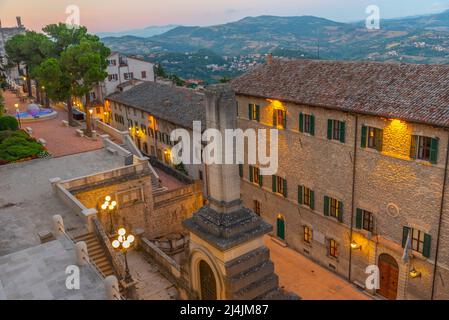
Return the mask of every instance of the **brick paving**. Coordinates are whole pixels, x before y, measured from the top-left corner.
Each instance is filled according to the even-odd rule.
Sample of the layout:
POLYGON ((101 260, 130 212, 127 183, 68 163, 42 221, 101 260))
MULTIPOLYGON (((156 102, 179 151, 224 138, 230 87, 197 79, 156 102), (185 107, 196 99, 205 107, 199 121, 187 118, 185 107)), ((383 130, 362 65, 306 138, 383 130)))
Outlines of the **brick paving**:
POLYGON ((163 187, 166 187, 169 191, 177 189, 182 187, 186 185, 185 184, 174 177, 157 168, 154 168, 160 179, 163 187))
POLYGON ((275 270, 280 279, 280 285, 288 291, 295 293, 305 300, 367 300, 372 299, 342 278, 313 262, 309 259, 290 248, 284 247, 273 241, 270 236, 266 236, 265 243, 270 250, 272 260, 275 265, 275 270))
MULTIPOLYGON (((62 120, 67 120, 67 113, 64 109, 57 108, 56 110, 58 113, 57 117, 53 119, 35 122, 22 123, 22 128, 29 127, 33 130, 32 136, 38 139, 43 138, 47 143, 46 147, 53 157, 58 157, 100 149, 103 147, 101 139, 93 140, 83 137, 78 137, 75 130, 80 128, 66 127, 62 124, 62 120)), ((18 102, 20 111, 26 111, 27 103, 20 103, 19 99, 12 93, 6 90, 3 94, 7 111, 8 114, 15 115, 15 109, 14 104, 18 102)))

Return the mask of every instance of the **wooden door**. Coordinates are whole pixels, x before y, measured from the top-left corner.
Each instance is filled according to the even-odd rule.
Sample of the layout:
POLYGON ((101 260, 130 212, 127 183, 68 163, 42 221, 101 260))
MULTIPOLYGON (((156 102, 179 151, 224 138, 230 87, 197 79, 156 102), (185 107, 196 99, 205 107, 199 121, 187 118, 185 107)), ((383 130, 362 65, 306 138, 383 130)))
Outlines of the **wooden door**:
POLYGON ((379 294, 386 298, 390 300, 396 300, 397 296, 398 283, 399 273, 399 268, 397 263, 394 258, 386 254, 382 254, 379 258, 378 266, 380 271, 380 288, 378 291, 379 294))
POLYGON ((283 217, 279 217, 277 220, 277 237, 283 240, 285 240, 285 224, 284 219, 283 217))
POLYGON ((204 261, 201 261, 199 265, 199 269, 201 292, 201 300, 217 300, 216 280, 212 270, 208 263, 204 261))

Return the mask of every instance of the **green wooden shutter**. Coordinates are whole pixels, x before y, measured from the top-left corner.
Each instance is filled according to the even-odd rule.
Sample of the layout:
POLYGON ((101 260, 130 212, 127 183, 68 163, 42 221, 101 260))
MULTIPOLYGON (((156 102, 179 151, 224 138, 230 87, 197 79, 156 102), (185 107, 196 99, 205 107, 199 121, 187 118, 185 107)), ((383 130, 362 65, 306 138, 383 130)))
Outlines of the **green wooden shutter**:
POLYGON ((274 174, 272 177, 272 190, 275 194, 277 191, 277 178, 274 174))
POLYGON ((356 212, 356 228, 358 229, 362 229, 363 213, 364 212, 360 209, 357 209, 356 212))
POLYGON ((260 169, 258 169, 259 181, 259 186, 262 187, 263 187, 263 177, 260 173, 260 169))
POLYGON ((342 202, 339 202, 339 209, 338 218, 339 222, 343 222, 343 219, 344 207, 342 202))
POLYGON ((366 126, 362 126, 361 141, 361 146, 362 148, 366 148, 367 144, 367 135, 368 127, 366 126))
POLYGON ((283 186, 284 190, 283 194, 285 198, 286 196, 286 199, 288 195, 287 188, 287 180, 285 179, 283 179, 283 186))
POLYGON ((243 176, 243 164, 239 164, 239 174, 242 179, 243 176))
POLYGON ((340 128, 339 127, 340 131, 340 142, 345 143, 345 122, 339 122, 340 128))
POLYGON ((329 216, 329 206, 330 198, 328 196, 324 196, 324 214, 325 216, 329 216))
POLYGON ((417 150, 418 136, 412 135, 411 138, 410 156, 410 158, 415 159, 417 158, 417 150))
POLYGON ((253 120, 253 109, 254 105, 253 104, 249 104, 248 107, 248 116, 249 120, 253 120))
POLYGON ((256 119, 259 123, 260 121, 260 105, 256 105, 255 108, 256 106, 256 119))
POLYGON ((273 125, 275 128, 278 124, 277 123, 277 111, 275 108, 273 111, 273 125))
POLYGON ((411 228, 405 226, 404 225, 403 230, 402 247, 405 248, 409 232, 411 231, 411 228))
POLYGON ((303 186, 298 186, 298 202, 299 204, 303 204, 303 186))
POLYGON ((431 249, 431 236, 429 234, 425 234, 424 237, 423 255, 423 256, 428 258, 430 257, 431 249))
POLYGON ((380 152, 382 152, 383 146, 383 130, 381 129, 376 129, 376 149, 380 152))
POLYGON ((433 138, 431 139, 430 154, 430 162, 434 164, 436 164, 438 160, 438 151, 439 139, 437 138, 433 138))
POLYGON ((302 112, 300 113, 299 114, 299 130, 300 132, 304 132, 303 124, 304 118, 304 116, 302 112))
POLYGON ((333 134, 333 120, 329 119, 328 120, 327 137, 330 140, 332 140, 333 134))
POLYGON ((315 117, 314 115, 310 115, 310 133, 311 135, 315 135, 315 117))
POLYGON ((249 166, 249 176, 250 182, 253 182, 254 181, 254 177, 253 166, 249 166))
POLYGON ((284 129, 287 129, 287 115, 286 111, 282 111, 283 117, 283 125, 284 129))
POLYGON ((310 190, 310 207, 313 211, 314 209, 314 191, 310 190))

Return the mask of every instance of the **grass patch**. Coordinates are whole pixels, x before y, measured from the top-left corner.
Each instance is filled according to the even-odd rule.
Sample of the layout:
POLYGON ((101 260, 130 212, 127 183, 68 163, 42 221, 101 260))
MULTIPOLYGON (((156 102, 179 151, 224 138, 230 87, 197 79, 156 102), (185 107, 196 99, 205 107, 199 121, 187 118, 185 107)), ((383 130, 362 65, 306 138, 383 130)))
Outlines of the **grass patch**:
POLYGON ((20 130, 16 131, 6 130, 0 132, 0 165, 21 160, 26 160, 36 158, 41 154, 45 153, 46 149, 33 138, 28 135, 25 131, 20 130))

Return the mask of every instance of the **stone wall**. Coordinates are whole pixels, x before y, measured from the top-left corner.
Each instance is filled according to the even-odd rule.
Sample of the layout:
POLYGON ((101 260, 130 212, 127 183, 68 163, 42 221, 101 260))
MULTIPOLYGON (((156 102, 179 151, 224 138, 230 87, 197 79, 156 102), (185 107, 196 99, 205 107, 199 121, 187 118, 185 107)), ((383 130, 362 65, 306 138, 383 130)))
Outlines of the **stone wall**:
MULTIPOLYGON (((254 208, 254 199, 262 203, 262 216, 275 227, 278 215, 284 216, 286 228, 286 244, 344 277, 349 277, 351 226, 356 221, 352 214, 352 200, 354 145, 357 145, 354 206, 374 213, 375 229, 374 235, 354 229, 353 239, 362 245, 362 249, 352 251, 352 280, 364 284, 366 277, 364 270, 369 264, 376 264, 380 253, 388 253, 396 260, 400 267, 398 299, 430 299, 434 266, 448 135, 445 130, 419 124, 399 123, 395 120, 358 115, 357 140, 355 134, 356 115, 322 108, 284 103, 287 114, 287 130, 279 130, 279 176, 286 178, 288 185, 288 198, 272 193, 271 177, 264 177, 263 188, 249 181, 248 165, 244 166, 244 177, 241 190, 243 200, 246 206, 254 208), (431 254, 428 259, 415 252, 412 262, 405 264, 401 261, 402 253, 402 234, 403 226, 416 228, 432 235, 431 254), (439 138, 439 155, 436 166, 424 161, 410 160, 409 155, 411 134, 439 138), (384 152, 361 147, 361 125, 384 129, 384 152), (339 222, 334 218, 324 216, 324 195, 339 199, 344 205, 343 221, 339 222), (346 123, 346 143, 327 139, 327 119, 341 120, 346 123), (299 112, 315 115, 315 136, 299 133, 299 112), (315 210, 298 204, 298 185, 305 186, 315 191, 315 210), (328 237, 338 241, 338 258, 328 257, 326 243, 328 237), (313 240, 310 245, 303 241, 303 225, 313 228, 313 240), (423 276, 415 279, 408 278, 408 272, 414 266, 423 276)), ((240 96, 238 126, 243 129, 250 128, 272 128, 272 113, 270 103, 265 100, 240 96), (261 123, 248 120, 248 103, 255 103, 261 105, 261 123)), ((449 249, 445 240, 449 240, 449 209, 446 204, 442 228, 438 274, 437 278, 436 297, 447 298, 449 279, 448 275, 449 249)))

